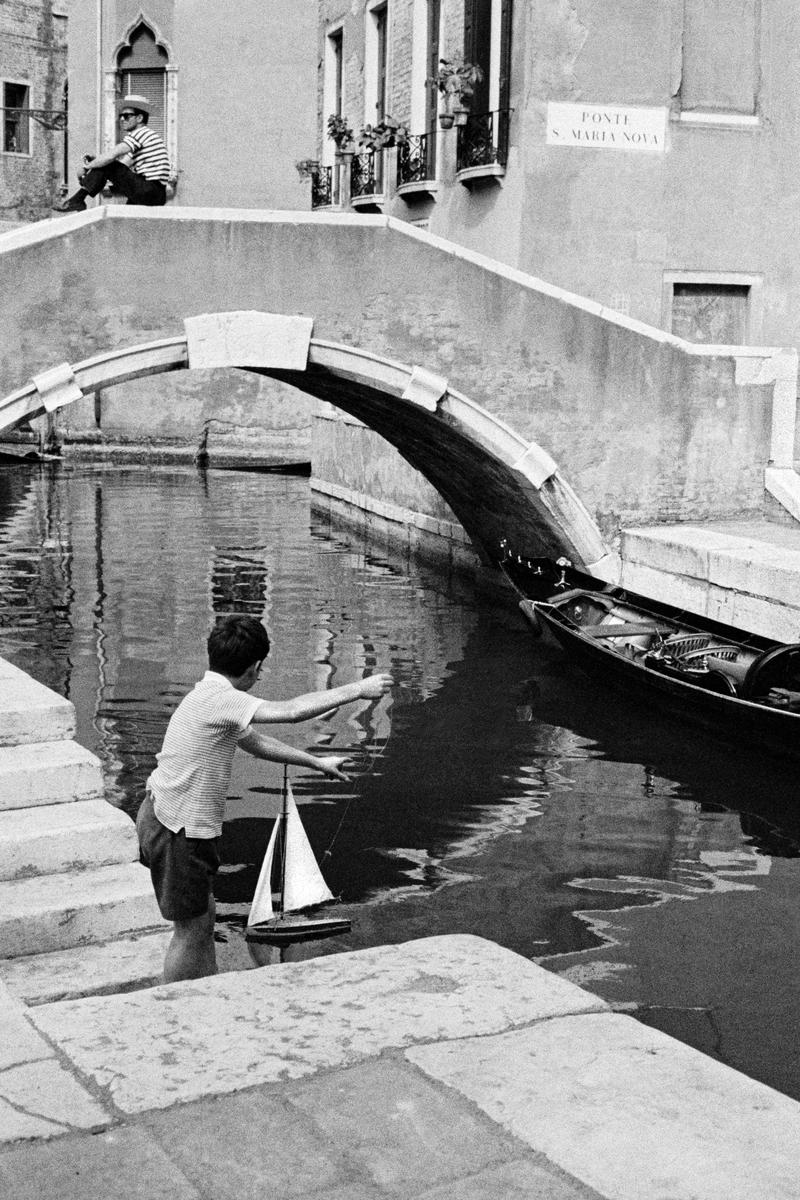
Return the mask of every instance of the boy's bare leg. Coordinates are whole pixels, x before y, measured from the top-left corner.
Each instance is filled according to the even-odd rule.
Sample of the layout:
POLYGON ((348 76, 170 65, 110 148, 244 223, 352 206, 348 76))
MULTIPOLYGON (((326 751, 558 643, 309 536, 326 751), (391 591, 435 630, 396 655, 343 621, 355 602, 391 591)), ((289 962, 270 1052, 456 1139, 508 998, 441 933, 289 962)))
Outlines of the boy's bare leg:
POLYGON ((173 935, 165 956, 164 979, 165 983, 213 975, 217 973, 216 953, 214 939, 215 903, 213 895, 209 899, 209 907, 206 913, 194 918, 173 922, 173 935))

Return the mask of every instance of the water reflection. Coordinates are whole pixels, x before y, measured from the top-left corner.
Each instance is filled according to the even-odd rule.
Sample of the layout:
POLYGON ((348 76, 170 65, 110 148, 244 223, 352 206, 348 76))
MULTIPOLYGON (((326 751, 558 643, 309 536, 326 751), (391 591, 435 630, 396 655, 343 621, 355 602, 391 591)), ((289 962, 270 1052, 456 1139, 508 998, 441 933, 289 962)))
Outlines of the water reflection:
MULTIPOLYGON (((312 521, 306 479, 173 469, 37 468, 16 465, 0 469, 0 653, 74 701, 80 740, 101 756, 110 798, 133 814, 172 709, 205 669, 204 637, 216 614, 245 610, 265 620, 274 644, 259 694, 279 696, 342 683, 371 670, 390 670, 397 681, 392 696, 274 732, 289 741, 352 754, 355 775, 351 787, 299 775, 294 786, 305 825, 328 879, 355 921, 348 937, 291 949, 294 958, 439 933, 468 932, 491 938, 583 983, 607 999, 800 1097, 794 962, 800 938, 796 900, 800 830, 793 768, 705 738, 600 687, 571 668, 557 646, 531 640, 514 610, 480 597, 460 582, 373 556, 367 548, 312 521)), ((280 795, 279 769, 240 754, 232 782, 218 895, 220 959, 225 967, 252 965, 240 933, 280 795)))

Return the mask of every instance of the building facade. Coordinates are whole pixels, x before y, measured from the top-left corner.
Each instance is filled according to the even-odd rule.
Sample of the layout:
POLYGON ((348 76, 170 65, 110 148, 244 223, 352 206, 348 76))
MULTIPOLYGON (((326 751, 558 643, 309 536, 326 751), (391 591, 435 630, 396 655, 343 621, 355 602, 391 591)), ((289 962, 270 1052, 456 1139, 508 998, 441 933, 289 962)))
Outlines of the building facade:
POLYGON ((609 307, 697 342, 794 345, 800 342, 800 303, 797 142, 800 131, 800 10, 794 0, 597 0, 329 0, 320 0, 318 156, 323 169, 330 168, 333 198, 357 208, 391 214, 609 307), (330 113, 343 114, 357 138, 361 129, 389 116, 406 127, 410 136, 401 146, 355 154, 353 165, 338 166, 326 126, 330 113), (464 125, 446 128, 446 97, 430 82, 441 59, 460 59, 481 68, 464 125))
POLYGON ((301 147, 313 140, 316 121, 316 65, 312 48, 317 33, 315 0, 108 0, 72 0, 69 42, 70 114, 70 175, 75 175, 83 154, 106 148, 119 140, 116 101, 129 91, 147 95, 152 104, 151 125, 164 136, 177 182, 174 204, 248 208, 308 208, 309 202, 294 166, 301 147))
POLYGON ((47 214, 65 181, 67 149, 67 0, 17 0, 13 3, 0 4, 0 109, 2 113, 0 132, 0 222, 17 222, 37 219, 47 214))

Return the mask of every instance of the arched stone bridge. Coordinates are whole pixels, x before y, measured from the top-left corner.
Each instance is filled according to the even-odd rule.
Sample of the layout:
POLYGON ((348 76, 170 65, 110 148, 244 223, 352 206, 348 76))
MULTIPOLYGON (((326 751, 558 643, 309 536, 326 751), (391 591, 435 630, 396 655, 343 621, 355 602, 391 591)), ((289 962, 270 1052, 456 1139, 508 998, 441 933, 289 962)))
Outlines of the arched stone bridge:
POLYGON ((559 474, 552 459, 537 446, 527 444, 505 424, 449 386, 447 381, 421 368, 402 365, 364 351, 311 338, 311 320, 264 313, 231 312, 186 319, 186 335, 101 354, 73 365, 65 363, 37 375, 32 382, 0 401, 0 430, 60 408, 98 390, 139 377, 195 367, 237 367, 268 375, 332 403, 355 416, 395 445, 444 497, 479 550, 489 561, 496 561, 510 514, 514 514, 515 540, 555 556, 566 550, 602 576, 615 576, 615 563, 588 512, 559 474))
POLYGON ((228 365, 259 372, 331 402, 385 437, 442 494, 484 556, 496 559, 503 535, 524 555, 565 553, 600 576, 614 579, 619 564, 610 546, 621 524, 718 517, 760 509, 765 486, 782 489, 799 511, 793 461, 796 354, 766 349, 695 347, 389 218, 361 216, 107 207, 0 236, 0 315, 4 332, 0 383, 0 429, 134 377, 199 366, 228 365), (282 318, 305 314, 288 339, 277 333, 282 318), (284 357, 293 337, 299 346, 296 358, 284 357))

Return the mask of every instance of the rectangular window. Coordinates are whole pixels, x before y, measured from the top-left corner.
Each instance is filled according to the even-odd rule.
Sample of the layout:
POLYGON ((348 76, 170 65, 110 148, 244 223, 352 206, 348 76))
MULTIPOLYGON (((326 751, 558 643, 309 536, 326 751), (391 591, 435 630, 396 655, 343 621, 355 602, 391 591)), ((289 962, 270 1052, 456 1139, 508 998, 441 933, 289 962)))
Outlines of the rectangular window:
POLYGON ((759 79, 760 0, 684 0, 683 53, 680 104, 683 111, 698 111, 752 115, 756 113, 759 79))
POLYGON ((375 118, 378 123, 386 116, 387 104, 387 8, 385 6, 373 10, 373 17, 375 21, 377 81, 375 108, 375 118))
POLYGON ((30 118, 27 111, 30 106, 30 90, 28 85, 8 82, 3 82, 3 153, 30 155, 30 118))
POLYGON ((167 141, 166 120, 166 87, 167 75, 164 69, 146 69, 144 70, 121 70, 118 74, 118 85, 119 97, 129 94, 141 95, 150 101, 151 111, 148 125, 167 141))
POLYGON ((692 282, 674 282, 672 286, 671 331, 686 341, 716 345, 745 345, 748 341, 748 327, 750 286, 735 284, 692 282))
POLYGON ((342 116, 343 94, 343 31, 340 29, 330 36, 329 41, 333 91, 333 105, 331 111, 338 116, 342 116))

